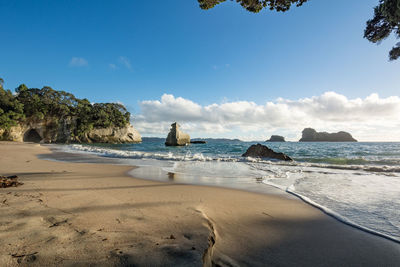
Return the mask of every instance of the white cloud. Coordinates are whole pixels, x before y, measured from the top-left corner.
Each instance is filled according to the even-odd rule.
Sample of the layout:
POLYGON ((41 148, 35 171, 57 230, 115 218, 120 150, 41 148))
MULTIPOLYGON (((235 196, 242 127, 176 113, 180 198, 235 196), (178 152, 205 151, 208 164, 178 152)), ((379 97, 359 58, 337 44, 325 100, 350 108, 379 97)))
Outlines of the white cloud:
POLYGON ((110 63, 109 66, 110 69, 117 69, 117 66, 114 64, 110 63))
POLYGON ((79 57, 72 57, 69 63, 69 66, 74 67, 81 67, 88 66, 88 61, 86 59, 79 57))
POLYGON ((127 57, 121 56, 118 59, 119 63, 126 67, 128 69, 132 69, 132 67, 130 61, 127 57))
POLYGON ((177 121, 181 124, 183 129, 193 136, 216 137, 240 137, 244 139, 257 139, 262 140, 273 134, 282 134, 290 140, 297 140, 301 135, 302 128, 312 127, 319 131, 338 131, 343 130, 351 132, 356 139, 368 141, 378 140, 383 141, 400 140, 400 98, 396 96, 381 98, 375 93, 365 98, 350 99, 334 92, 326 92, 320 96, 291 100, 280 98, 273 102, 267 102, 263 105, 259 105, 253 102, 246 101, 226 102, 202 106, 190 100, 165 94, 158 100, 144 101, 140 102, 141 112, 134 120, 135 125, 143 134, 154 135, 166 134, 172 122, 177 121))

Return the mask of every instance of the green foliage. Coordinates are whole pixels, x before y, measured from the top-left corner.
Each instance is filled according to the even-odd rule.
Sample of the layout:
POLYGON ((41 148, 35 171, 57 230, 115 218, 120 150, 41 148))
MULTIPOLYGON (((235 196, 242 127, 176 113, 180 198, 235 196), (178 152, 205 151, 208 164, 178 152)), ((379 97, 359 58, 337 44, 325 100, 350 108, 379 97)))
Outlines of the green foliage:
MULTIPOLYGON (((397 38, 400 38, 400 0, 380 0, 379 4, 374 10, 374 16, 372 20, 367 21, 367 26, 364 33, 364 37, 370 41, 374 43, 379 43, 383 40, 390 36, 391 32, 395 34, 397 38)), ((400 56, 400 41, 392 49, 389 53, 390 60, 397 60, 400 56)))
MULTIPOLYGON (((239 3, 242 7, 251 12, 255 12, 256 13, 261 11, 262 9, 267 8, 273 10, 284 12, 290 9, 292 5, 300 6, 309 0, 234 0, 239 3)), ((212 8, 216 5, 226 1, 227 0, 198 0, 199 4, 202 9, 208 9, 212 8)))
POLYGON ((16 125, 18 121, 24 119, 23 109, 23 105, 13 96, 10 90, 4 90, 2 85, 4 80, 0 78, 0 128, 2 129, 9 130, 11 127, 16 125))
MULTIPOLYGON (((130 122, 130 114, 123 105, 115 103, 98 103, 92 104, 86 99, 79 99, 69 93, 62 91, 58 91, 46 86, 41 89, 33 88, 29 88, 23 84, 16 88, 16 96, 12 95, 11 91, 5 91, 2 87, 0 82, 0 128, 7 129, 24 119, 25 117, 30 120, 37 120, 50 119, 51 122, 56 124, 62 121, 74 121, 73 135, 78 136, 82 136, 93 128, 97 127, 101 128, 108 127, 124 127, 130 122)), ((55 129, 59 125, 54 125, 55 129)))

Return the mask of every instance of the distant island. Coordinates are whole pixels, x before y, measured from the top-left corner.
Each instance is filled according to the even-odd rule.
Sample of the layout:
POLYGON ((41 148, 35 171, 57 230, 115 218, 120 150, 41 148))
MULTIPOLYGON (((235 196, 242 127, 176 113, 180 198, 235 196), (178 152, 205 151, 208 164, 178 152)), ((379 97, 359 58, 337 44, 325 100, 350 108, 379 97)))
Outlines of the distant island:
POLYGON ((353 138, 351 134, 346 132, 342 131, 336 133, 318 132, 315 130, 311 128, 305 128, 302 132, 302 138, 298 141, 301 142, 357 142, 357 140, 353 138))
POLYGON ((15 95, 9 90, 4 90, 0 82, 0 140, 13 141, 21 141, 48 143, 126 143, 141 142, 141 135, 136 131, 130 123, 130 114, 122 104, 114 103, 92 103, 86 99, 80 99, 67 92, 54 90, 50 87, 46 86, 41 89, 33 88, 29 88, 23 84, 18 87, 15 95))
POLYGON ((276 135, 272 135, 269 140, 265 141, 268 142, 285 142, 285 138, 282 136, 276 135))

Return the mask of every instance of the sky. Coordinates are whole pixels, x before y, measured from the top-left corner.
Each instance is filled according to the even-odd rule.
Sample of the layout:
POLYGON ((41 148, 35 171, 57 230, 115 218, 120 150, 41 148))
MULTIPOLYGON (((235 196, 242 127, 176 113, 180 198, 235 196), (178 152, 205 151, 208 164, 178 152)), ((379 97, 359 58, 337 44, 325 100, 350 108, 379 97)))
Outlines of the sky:
POLYGON ((363 36, 366 21, 373 16, 373 8, 379 0, 351 0, 321 1, 311 0, 302 6, 285 13, 278 13, 265 10, 257 14, 249 13, 234 2, 228 1, 210 10, 201 10, 196 0, 151 1, 39 0, 0 0, 1 23, 0 30, 0 75, 5 81, 4 88, 13 89, 23 82, 29 87, 50 86, 54 89, 68 91, 80 98, 87 98, 93 102, 122 102, 133 115, 132 124, 145 136, 166 136, 171 123, 177 120, 192 137, 224 137, 248 140, 263 140, 274 134, 284 135, 288 140, 299 140, 303 128, 312 127, 319 131, 349 131, 359 141, 400 141, 400 61, 388 61, 388 52, 397 41, 393 36, 378 45, 368 42, 363 36))

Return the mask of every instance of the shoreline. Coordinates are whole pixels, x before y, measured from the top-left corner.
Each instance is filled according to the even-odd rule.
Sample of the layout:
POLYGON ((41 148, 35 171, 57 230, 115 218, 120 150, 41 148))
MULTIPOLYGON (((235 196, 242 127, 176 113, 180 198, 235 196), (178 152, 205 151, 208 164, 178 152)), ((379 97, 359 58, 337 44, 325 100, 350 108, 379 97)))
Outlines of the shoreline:
MULTIPOLYGON (((356 223, 349 219, 326 207, 315 202, 307 197, 293 191, 289 188, 285 189, 274 184, 262 182, 244 186, 234 186, 229 183, 222 184, 194 182, 175 182, 174 179, 181 174, 166 172, 161 166, 148 165, 143 166, 135 166, 125 174, 133 178, 152 181, 166 183, 184 184, 198 186, 206 186, 236 190, 260 194, 268 195, 272 194, 277 195, 291 199, 297 199, 319 210, 329 216, 340 222, 370 234, 378 236, 400 244, 400 240, 394 237, 369 228, 356 223), (157 174, 148 174, 154 169, 158 169, 157 174), (164 179, 160 177, 169 177, 164 179), (260 188, 259 184, 263 185, 260 188)), ((125 159, 120 159, 93 154, 74 152, 66 152, 59 147, 55 147, 52 145, 46 145, 52 153, 50 154, 39 155, 41 159, 53 161, 66 162, 74 162, 73 158, 79 157, 79 162, 101 164, 115 164, 125 166, 133 166, 125 159)))
POLYGON ((219 184, 200 182, 176 182, 175 179, 183 174, 171 172, 164 170, 162 166, 148 165, 134 165, 127 159, 108 157, 104 157, 100 155, 74 152, 66 152, 57 147, 52 147, 52 145, 46 145, 49 149, 51 153, 43 154, 38 155, 39 159, 57 162, 74 163, 108 164, 113 165, 128 166, 132 168, 126 172, 126 175, 132 178, 147 181, 166 183, 182 184, 187 185, 229 189, 259 194, 268 195, 270 194, 277 195, 291 199, 301 199, 298 197, 292 195, 281 189, 262 182, 257 183, 257 185, 247 185, 244 187, 233 186, 229 183, 223 183, 219 184), (157 169, 156 174, 150 172, 151 169, 157 169), (259 184, 263 185, 263 189, 259 189, 259 184), (75 159, 79 157, 79 161, 75 159))
POLYGON ((43 265, 96 264, 100 266, 153 265, 167 264, 176 265, 209 265, 213 264, 250 265, 291 265, 295 264, 348 266, 353 265, 395 265, 400 263, 400 246, 396 243, 349 226, 342 223, 300 200, 274 195, 260 194, 232 189, 195 185, 165 183, 133 178, 127 174, 131 167, 120 165, 58 162, 44 161, 36 156, 50 150, 45 147, 31 144, 0 142, 0 175, 17 174, 25 184, 19 187, 0 189, 0 208, 3 215, 0 221, 0 263, 9 266, 17 265, 19 260, 26 264, 43 265), (26 255, 17 258, 13 255, 26 255))

